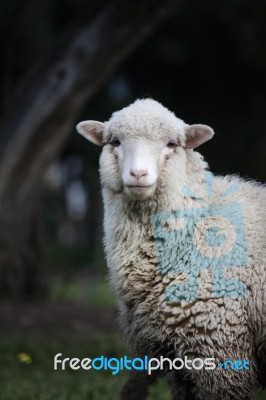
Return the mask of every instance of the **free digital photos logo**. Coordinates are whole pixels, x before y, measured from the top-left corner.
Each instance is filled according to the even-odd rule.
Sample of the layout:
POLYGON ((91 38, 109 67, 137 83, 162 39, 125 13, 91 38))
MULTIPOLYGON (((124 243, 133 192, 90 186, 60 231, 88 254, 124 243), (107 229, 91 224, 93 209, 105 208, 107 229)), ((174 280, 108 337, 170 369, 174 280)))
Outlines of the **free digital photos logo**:
POLYGON ((192 208, 155 213, 153 217, 153 225, 159 269, 161 274, 182 278, 180 283, 170 285, 165 292, 166 301, 173 302, 193 302, 199 299, 199 277, 203 271, 211 273, 212 281, 212 290, 211 297, 215 298, 228 297, 233 298, 244 297, 247 292, 246 284, 238 279, 227 279, 224 271, 228 268, 246 266, 248 262, 248 258, 243 216, 241 205, 230 201, 230 196, 239 189, 235 182, 218 198, 213 199, 213 174, 206 172, 206 198, 200 197, 187 187, 182 188, 183 195, 192 198, 196 201, 196 206, 192 208))

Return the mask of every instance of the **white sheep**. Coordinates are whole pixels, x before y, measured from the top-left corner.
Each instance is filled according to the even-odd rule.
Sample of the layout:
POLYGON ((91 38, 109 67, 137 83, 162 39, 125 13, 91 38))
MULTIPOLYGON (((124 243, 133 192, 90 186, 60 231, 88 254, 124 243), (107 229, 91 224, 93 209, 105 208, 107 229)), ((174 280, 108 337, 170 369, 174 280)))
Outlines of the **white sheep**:
MULTIPOLYGON (((113 114, 109 122, 85 121, 77 125, 78 132, 95 144, 103 147, 100 159, 100 173, 104 205, 104 241, 110 280, 117 294, 122 328, 134 354, 156 356, 163 354, 173 357, 214 358, 217 364, 229 359, 249 361, 250 370, 234 370, 219 366, 212 370, 200 369, 184 370, 185 384, 193 388, 194 398, 209 400, 252 399, 259 384, 261 368, 266 356, 266 187, 234 176, 214 177, 206 172, 208 167, 201 155, 192 150, 213 137, 213 130, 205 125, 188 125, 159 103, 150 99, 138 100, 129 106, 113 114)), ((133 389, 132 378, 125 387, 123 398, 140 400, 146 397, 147 387, 142 391, 133 389)), ((180 398, 178 374, 172 371, 173 398, 180 398)), ((190 398, 190 390, 183 389, 183 398, 190 398)), ((143 387, 148 383, 147 375, 141 375, 143 387)))

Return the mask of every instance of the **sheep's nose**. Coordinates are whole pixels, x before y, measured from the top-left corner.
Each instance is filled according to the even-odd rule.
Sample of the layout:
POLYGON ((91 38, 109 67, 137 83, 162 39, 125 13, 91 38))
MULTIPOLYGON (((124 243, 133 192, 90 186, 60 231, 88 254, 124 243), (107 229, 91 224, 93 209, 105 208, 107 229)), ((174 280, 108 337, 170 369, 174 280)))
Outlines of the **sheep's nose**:
POLYGON ((148 171, 146 170, 130 170, 130 175, 136 178, 137 180, 144 176, 147 176, 148 175, 148 171))

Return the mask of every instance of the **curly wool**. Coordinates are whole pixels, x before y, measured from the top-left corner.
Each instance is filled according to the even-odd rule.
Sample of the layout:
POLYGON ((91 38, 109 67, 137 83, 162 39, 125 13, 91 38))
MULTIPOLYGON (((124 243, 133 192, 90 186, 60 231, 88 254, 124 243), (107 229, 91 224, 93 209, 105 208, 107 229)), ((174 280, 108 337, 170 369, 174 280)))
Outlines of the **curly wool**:
MULTIPOLYGON (((176 357, 214 357, 217 362, 226 359, 250 360, 251 368, 249 372, 217 369, 210 371, 188 371, 187 375, 195 387, 198 399, 252 399, 257 382, 257 358, 266 358, 266 214, 266 188, 253 182, 244 180, 234 176, 214 177, 212 184, 212 196, 207 196, 205 175, 208 166, 199 153, 184 148, 185 137, 184 130, 185 123, 157 102, 148 99, 137 101, 132 105, 114 114, 104 129, 104 139, 118 131, 126 138, 136 135, 159 138, 173 131, 178 136, 179 144, 161 171, 154 196, 143 201, 129 201, 123 190, 119 170, 112 153, 111 145, 104 146, 100 160, 100 171, 104 204, 104 240, 110 279, 117 294, 120 311, 120 322, 133 352, 137 354, 150 353, 154 356, 153 344, 158 343, 158 349, 165 344, 174 351, 176 357), (178 210, 197 210, 201 203, 206 210, 215 207, 229 207, 229 215, 231 204, 238 204, 241 208, 246 241, 238 243, 239 255, 246 251, 248 259, 245 265, 238 265, 237 252, 228 261, 230 266, 224 269, 215 285, 221 289, 214 296, 213 270, 198 266, 199 260, 192 255, 192 247, 187 247, 183 255, 184 245, 175 242, 173 235, 167 248, 176 250, 166 252, 164 270, 160 269, 157 244, 159 239, 154 228, 154 216, 178 210), (181 285, 186 285, 186 293, 193 294, 182 302, 175 291, 181 285), (197 298, 193 297, 195 281, 187 279, 193 272, 193 262, 196 267, 196 278, 198 283, 197 298), (173 270, 173 263, 177 253, 180 265, 186 265, 186 273, 180 269, 173 270), (242 286, 233 288, 226 284, 227 280, 242 282, 242 286), (231 184, 237 185, 237 190, 230 193, 231 184), (241 291, 244 286, 246 290, 245 296, 241 291), (236 290, 237 294, 232 297, 232 291, 236 290), (188 265, 187 259, 194 260, 188 265)), ((193 240, 192 236, 184 239, 186 243, 193 240)))

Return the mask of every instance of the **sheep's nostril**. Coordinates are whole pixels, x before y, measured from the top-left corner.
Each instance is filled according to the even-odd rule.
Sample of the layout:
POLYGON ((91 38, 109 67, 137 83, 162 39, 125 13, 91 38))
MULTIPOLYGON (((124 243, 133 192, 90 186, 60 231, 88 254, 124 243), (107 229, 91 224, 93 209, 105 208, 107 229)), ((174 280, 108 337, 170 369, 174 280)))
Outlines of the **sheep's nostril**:
POLYGON ((148 175, 148 171, 146 170, 130 170, 130 175, 136 178, 137 179, 142 178, 140 177, 146 176, 148 175))

